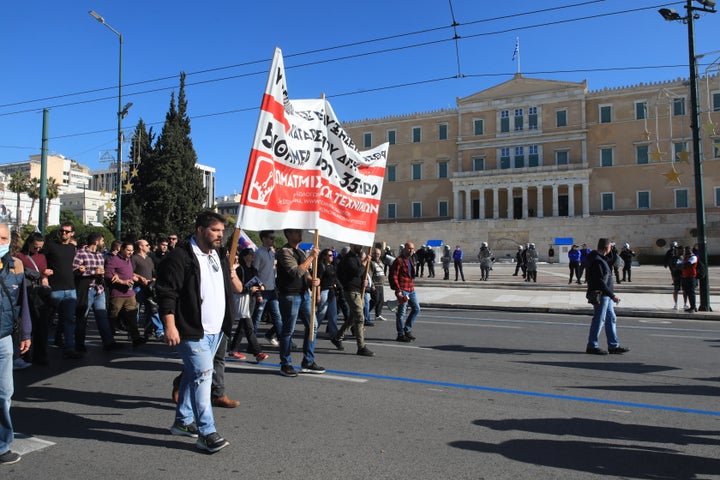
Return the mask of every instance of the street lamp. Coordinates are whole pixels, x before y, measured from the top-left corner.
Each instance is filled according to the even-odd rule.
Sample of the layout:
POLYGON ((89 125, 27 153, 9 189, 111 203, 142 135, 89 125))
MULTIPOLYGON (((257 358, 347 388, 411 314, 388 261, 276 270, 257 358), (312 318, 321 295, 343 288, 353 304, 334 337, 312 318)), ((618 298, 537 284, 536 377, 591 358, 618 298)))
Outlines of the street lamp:
MULTIPOLYGON (((716 13, 714 0, 696 0, 702 7, 693 6, 693 0, 687 0, 686 9, 688 14, 682 18, 675 10, 664 8, 659 10, 660 15, 667 21, 681 21, 688 25, 689 66, 690 74, 691 125, 695 179, 697 238, 700 256, 699 261, 707 267, 707 247, 705 227, 705 210, 703 186, 702 159, 700 137, 696 59, 694 41, 694 22, 699 16, 696 11, 711 13, 716 13)), ((707 272, 700 280, 700 300, 699 311, 711 311, 709 296, 709 276, 707 272)))
POLYGON ((122 61, 123 37, 121 33, 105 22, 104 18, 94 11, 87 12, 99 22, 105 26, 119 38, 119 67, 117 125, 117 167, 116 190, 116 239, 121 240, 121 214, 122 202, 121 198, 122 190, 122 143, 123 139, 122 126, 122 119, 127 115, 132 103, 128 103, 124 108, 122 105, 122 61))

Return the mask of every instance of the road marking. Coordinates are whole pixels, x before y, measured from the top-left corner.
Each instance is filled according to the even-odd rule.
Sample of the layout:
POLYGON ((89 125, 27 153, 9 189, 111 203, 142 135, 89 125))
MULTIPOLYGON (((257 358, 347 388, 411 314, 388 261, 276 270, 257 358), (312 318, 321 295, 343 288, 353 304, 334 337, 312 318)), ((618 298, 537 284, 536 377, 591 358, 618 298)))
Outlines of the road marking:
MULTIPOLYGON (((269 363, 261 365, 251 364, 240 361, 230 363, 226 362, 226 369, 231 366, 233 369, 248 370, 262 370, 267 371, 270 373, 277 373, 280 366, 280 364, 273 364, 269 363)), ((311 374, 301 373, 298 369, 298 375, 314 378, 313 377, 357 383, 366 383, 370 380, 361 377, 341 375, 329 373, 323 374, 311 374)))
POLYGON ((667 411, 700 415, 706 415, 720 417, 720 411, 705 410, 640 403, 566 395, 509 389, 484 386, 460 384, 408 378, 344 371, 332 371, 337 374, 372 379, 427 385, 438 387, 473 390, 498 393, 521 396, 535 397, 578 402, 591 403, 621 407, 627 407, 643 409, 667 411))
POLYGON ((43 449, 47 447, 55 445, 55 443, 50 441, 44 440, 40 438, 27 435, 17 432, 14 435, 14 440, 12 443, 12 450, 18 454, 22 455, 43 449))
POLYGON ((686 336, 682 335, 656 334, 650 334, 650 336, 655 337, 676 338, 698 339, 713 339, 712 337, 704 336, 686 336))

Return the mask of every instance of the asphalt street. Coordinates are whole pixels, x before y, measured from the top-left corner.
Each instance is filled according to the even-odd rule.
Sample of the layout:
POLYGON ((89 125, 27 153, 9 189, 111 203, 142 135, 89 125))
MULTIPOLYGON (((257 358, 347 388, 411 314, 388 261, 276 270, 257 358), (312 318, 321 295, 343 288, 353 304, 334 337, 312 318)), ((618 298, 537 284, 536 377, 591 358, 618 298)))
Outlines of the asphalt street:
POLYGON ((85 360, 63 360, 58 350, 51 351, 52 365, 18 371, 12 414, 20 438, 12 445, 24 454, 22 462, 0 469, 2 479, 55 478, 169 478, 208 479, 248 477, 272 479, 331 478, 429 479, 434 478, 483 479, 574 479, 607 478, 669 479, 720 478, 720 419, 717 353, 720 346, 720 324, 698 318, 620 317, 620 340, 632 349, 627 355, 596 356, 584 354, 589 313, 517 312, 424 307, 414 331, 419 340, 411 344, 396 343, 394 321, 379 322, 366 333, 375 358, 356 357, 352 339, 346 340, 346 351, 338 352, 327 339, 318 339, 317 362, 329 369, 325 375, 279 376, 277 350, 268 346, 269 359, 262 365, 241 361, 228 361, 227 393, 242 402, 238 409, 215 409, 217 428, 232 444, 213 456, 196 451, 193 440, 169 435, 174 409, 169 397, 171 380, 181 365, 173 350, 156 342, 134 352, 128 349, 110 354, 100 351, 95 338, 85 360))

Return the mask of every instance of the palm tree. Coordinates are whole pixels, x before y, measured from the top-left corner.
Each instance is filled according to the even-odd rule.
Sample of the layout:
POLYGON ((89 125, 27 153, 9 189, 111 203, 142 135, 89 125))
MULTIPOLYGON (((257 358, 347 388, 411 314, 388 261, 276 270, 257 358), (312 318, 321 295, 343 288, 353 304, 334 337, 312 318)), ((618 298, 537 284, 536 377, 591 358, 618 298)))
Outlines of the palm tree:
POLYGON ((53 177, 49 177, 47 180, 47 203, 45 215, 45 226, 49 225, 49 217, 50 207, 51 201, 59 196, 59 186, 56 179, 53 177))
POLYGON ((33 177, 29 182, 26 192, 31 200, 31 206, 26 223, 30 224, 35 203, 39 199, 40 193, 40 181, 37 177, 33 177))
POLYGON ((20 216, 20 197, 21 193, 27 191, 27 188, 29 180, 22 171, 18 170, 12 173, 8 185, 9 190, 16 193, 16 212, 15 219, 18 226, 19 226, 20 216))

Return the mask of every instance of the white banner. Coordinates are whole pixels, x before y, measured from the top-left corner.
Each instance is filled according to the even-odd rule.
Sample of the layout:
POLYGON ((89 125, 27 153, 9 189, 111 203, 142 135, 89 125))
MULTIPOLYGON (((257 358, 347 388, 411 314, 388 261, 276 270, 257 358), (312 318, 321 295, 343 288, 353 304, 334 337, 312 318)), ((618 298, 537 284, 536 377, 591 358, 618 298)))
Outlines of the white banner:
POLYGON ((237 227, 248 230, 296 228, 305 229, 317 229, 322 236, 348 243, 372 245, 378 217, 388 149, 387 143, 366 151, 359 151, 339 122, 330 104, 325 99, 307 100, 289 100, 281 51, 276 49, 263 100, 244 184, 237 227))

